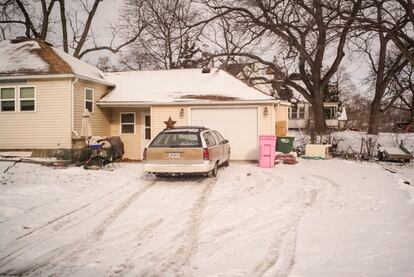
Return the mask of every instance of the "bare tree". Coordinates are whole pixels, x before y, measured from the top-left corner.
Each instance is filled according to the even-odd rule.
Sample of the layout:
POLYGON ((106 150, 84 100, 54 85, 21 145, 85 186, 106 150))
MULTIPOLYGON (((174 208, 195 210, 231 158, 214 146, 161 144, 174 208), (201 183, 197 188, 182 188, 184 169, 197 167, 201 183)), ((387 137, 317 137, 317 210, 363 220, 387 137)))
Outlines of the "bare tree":
POLYGON ((3 38, 6 38, 6 29, 14 34, 21 32, 28 38, 34 38, 42 40, 49 40, 60 43, 64 51, 71 54, 75 57, 80 58, 89 53, 96 51, 105 50, 115 53, 117 52, 137 39, 145 26, 139 23, 136 30, 127 37, 120 37, 119 32, 116 27, 112 27, 112 39, 109 43, 102 45, 98 43, 92 29, 92 22, 95 17, 100 4, 104 0, 96 0, 90 1, 84 0, 72 1, 68 3, 64 0, 37 0, 33 1, 25 0, 6 0, 1 4, 0 19, 0 26, 3 38), (59 3, 59 12, 54 12, 55 6, 56 8, 59 3))
POLYGON ((193 1, 189 0, 126 0, 122 13, 125 20, 125 28, 128 30, 136 28, 135 18, 141 17, 147 26, 138 41, 131 45, 129 54, 124 56, 122 63, 129 68, 139 68, 164 69, 168 69, 184 67, 195 66, 192 62, 196 62, 195 55, 201 53, 196 44, 201 31, 201 27, 191 27, 190 25, 194 23, 200 15, 194 7, 193 1))
POLYGON ((387 88, 387 92, 384 98, 382 111, 392 108, 408 112, 409 114, 409 120, 414 128, 414 67, 409 63, 392 79, 387 88))
MULTIPOLYGON (((321 1, 317 0, 279 1, 264 1, 260 0, 248 1, 218 1, 204 0, 203 2, 214 11, 220 11, 220 15, 225 17, 254 38, 263 40, 274 46, 274 53, 282 58, 286 72, 285 84, 299 91, 312 105, 315 123, 315 129, 318 134, 325 133, 326 129, 323 105, 323 93, 330 80, 337 70, 345 54, 344 49, 348 34, 353 24, 355 16, 360 9, 362 0, 321 1), (292 74, 300 77, 301 82, 296 82, 291 78, 292 74), (347 14, 346 19, 341 15, 347 14)), ((276 71, 280 69, 273 62, 265 59, 261 53, 253 52, 242 52, 240 53, 220 53, 215 55, 230 55, 246 57, 260 62, 271 67, 276 71)))
POLYGON ((381 121, 381 114, 383 111, 383 101, 390 83, 408 63, 405 54, 398 49, 393 42, 392 35, 386 29, 380 26, 387 26, 392 19, 396 22, 400 21, 401 9, 394 6, 389 6, 391 2, 387 0, 377 1, 370 1, 367 9, 363 11, 357 20, 363 23, 357 26, 358 30, 354 38, 360 50, 361 48, 368 58, 371 71, 371 75, 368 80, 373 84, 374 96, 370 106, 369 125, 368 134, 377 135, 379 130, 379 126, 381 121))

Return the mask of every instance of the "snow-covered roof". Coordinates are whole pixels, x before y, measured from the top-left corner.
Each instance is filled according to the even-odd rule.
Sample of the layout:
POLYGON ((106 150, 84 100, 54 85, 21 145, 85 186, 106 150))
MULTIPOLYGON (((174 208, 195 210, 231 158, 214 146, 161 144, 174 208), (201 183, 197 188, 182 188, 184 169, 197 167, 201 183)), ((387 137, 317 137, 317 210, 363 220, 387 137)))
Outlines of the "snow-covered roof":
POLYGON ((20 72, 32 72, 47 73, 49 69, 49 64, 42 59, 37 53, 41 49, 39 45, 36 41, 28 41, 19 44, 13 43, 9 40, 0 41, 0 74, 17 74, 20 72))
POLYGON ((106 81, 107 81, 104 75, 104 72, 93 66, 62 51, 54 47, 52 47, 56 54, 68 64, 71 68, 74 74, 97 80, 106 81))
POLYGON ((251 87, 223 70, 217 69, 212 69, 207 73, 203 73, 201 69, 176 69, 172 70, 144 71, 134 71, 114 73, 106 73, 105 76, 117 86, 106 96, 98 102, 103 103, 139 102, 144 103, 201 102, 236 101, 274 101, 275 99, 251 87))
POLYGON ((102 71, 97 68, 82 61, 42 41, 25 38, 0 41, 0 77, 9 77, 24 76, 72 74, 78 77, 111 85, 105 78, 102 71))

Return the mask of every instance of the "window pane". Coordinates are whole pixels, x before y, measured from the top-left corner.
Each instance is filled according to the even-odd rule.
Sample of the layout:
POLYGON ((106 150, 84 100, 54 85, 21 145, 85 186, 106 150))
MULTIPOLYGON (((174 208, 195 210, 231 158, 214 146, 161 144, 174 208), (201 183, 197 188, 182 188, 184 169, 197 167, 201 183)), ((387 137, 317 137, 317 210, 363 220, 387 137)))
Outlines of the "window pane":
POLYGON ((20 98, 33 98, 35 97, 34 92, 34 87, 23 87, 21 88, 20 89, 20 98))
POLYGON ((85 109, 86 109, 90 112, 92 112, 92 108, 93 104, 92 102, 85 102, 85 109))
POLYGON ((150 124, 151 119, 150 121, 150 116, 145 116, 145 126, 149 127, 151 123, 150 124))
POLYGON ((93 90, 87 89, 85 91, 85 99, 87 100, 91 100, 92 102, 93 98, 93 90))
POLYGON ((130 114, 121 114, 121 123, 135 123, 134 116, 134 114, 132 113, 128 113, 130 114))
POLYGON ((298 111, 297 107, 292 107, 291 112, 292 112, 291 114, 291 118, 296 119, 297 119, 298 115, 298 111))
POLYGON ((14 99, 15 97, 15 89, 13 88, 2 88, 1 91, 1 99, 14 99))
POLYGON ((134 125, 130 124, 131 125, 122 125, 121 129, 122 133, 134 133, 134 125))
POLYGON ((208 133, 204 133, 203 136, 207 145, 207 146, 211 147, 209 146, 215 146, 216 144, 216 142, 214 138, 211 133, 207 132, 208 133))
POLYGON ((304 119, 305 117, 305 108, 303 107, 299 107, 299 119, 304 119))
POLYGON ((147 140, 151 139, 151 129, 149 128, 145 128, 145 139, 147 139, 147 140))
POLYGON ((199 135, 196 133, 187 133, 175 132, 171 132, 165 131, 167 132, 160 133, 153 141, 150 146, 151 147, 158 147, 162 148, 177 147, 184 148, 199 147, 201 146, 201 142, 199 139, 199 135))
POLYGON ((35 109, 35 101, 33 100, 22 100, 21 103, 20 109, 23 111, 34 111, 35 109))
POLYGON ((13 101, 2 101, 1 104, 1 111, 15 111, 15 102, 13 101))

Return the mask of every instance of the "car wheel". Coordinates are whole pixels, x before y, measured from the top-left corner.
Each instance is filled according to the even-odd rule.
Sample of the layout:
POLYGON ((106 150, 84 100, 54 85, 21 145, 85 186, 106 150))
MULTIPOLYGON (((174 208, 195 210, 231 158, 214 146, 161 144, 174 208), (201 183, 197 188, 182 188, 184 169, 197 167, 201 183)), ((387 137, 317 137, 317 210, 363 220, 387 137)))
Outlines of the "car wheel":
POLYGON ((161 178, 165 177, 165 175, 161 173, 160 173, 153 174, 156 176, 154 177, 161 178))
POLYGON ((222 164, 226 167, 228 167, 230 164, 230 156, 228 156, 228 159, 222 164))
POLYGON ((217 161, 213 169, 210 173, 210 177, 217 177, 218 167, 218 163, 217 161))

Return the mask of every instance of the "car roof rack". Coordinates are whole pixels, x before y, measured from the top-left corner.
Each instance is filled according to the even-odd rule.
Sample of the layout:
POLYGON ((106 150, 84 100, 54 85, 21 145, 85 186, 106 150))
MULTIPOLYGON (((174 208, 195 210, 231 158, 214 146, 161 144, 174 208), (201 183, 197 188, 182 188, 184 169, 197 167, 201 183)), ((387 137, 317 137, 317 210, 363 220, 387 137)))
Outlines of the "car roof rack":
POLYGON ((209 129, 203 126, 176 126, 173 128, 171 129, 209 129))

